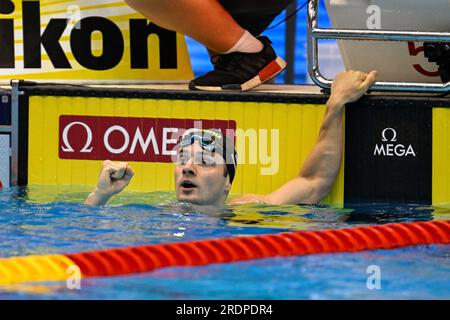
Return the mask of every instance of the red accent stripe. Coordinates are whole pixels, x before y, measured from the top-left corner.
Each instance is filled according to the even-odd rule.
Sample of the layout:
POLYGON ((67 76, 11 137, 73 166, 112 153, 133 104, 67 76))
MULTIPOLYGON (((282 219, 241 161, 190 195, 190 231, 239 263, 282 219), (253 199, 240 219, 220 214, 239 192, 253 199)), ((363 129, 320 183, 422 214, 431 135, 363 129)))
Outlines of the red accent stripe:
POLYGON ((261 82, 263 82, 269 79, 283 69, 281 67, 276 60, 274 60, 262 70, 260 71, 258 75, 259 75, 261 82))
POLYGON ((198 241, 162 244, 70 254, 65 255, 79 266, 84 276, 103 276, 122 275, 140 272, 144 272, 164 267, 205 265, 215 263, 233 262, 272 257, 323 253, 346 252, 381 249, 389 249, 407 246, 438 243, 450 244, 450 220, 448 221, 438 221, 390 224, 377 226, 336 229, 317 231, 304 231, 265 235, 198 241))

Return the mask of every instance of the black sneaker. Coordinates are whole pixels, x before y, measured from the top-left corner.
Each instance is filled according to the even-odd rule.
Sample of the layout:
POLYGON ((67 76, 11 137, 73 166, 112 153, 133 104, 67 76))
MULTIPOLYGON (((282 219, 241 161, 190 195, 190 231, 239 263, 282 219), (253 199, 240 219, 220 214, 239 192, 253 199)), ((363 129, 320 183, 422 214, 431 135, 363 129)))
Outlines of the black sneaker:
POLYGON ((281 72, 286 66, 286 62, 281 58, 276 55, 271 45, 272 42, 265 36, 257 37, 264 45, 263 49, 257 53, 249 53, 235 52, 227 54, 216 55, 210 58, 214 66, 214 70, 191 81, 189 85, 189 90, 207 90, 211 91, 232 90, 247 91, 271 79, 281 72))

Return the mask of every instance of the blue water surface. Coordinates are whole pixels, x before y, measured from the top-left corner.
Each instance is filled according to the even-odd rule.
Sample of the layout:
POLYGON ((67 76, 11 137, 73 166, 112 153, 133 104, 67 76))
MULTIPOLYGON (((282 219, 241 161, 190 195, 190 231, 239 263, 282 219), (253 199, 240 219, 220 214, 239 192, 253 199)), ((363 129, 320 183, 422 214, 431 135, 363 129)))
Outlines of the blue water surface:
MULTIPOLYGON (((328 206, 277 206, 253 205, 230 207, 224 209, 196 208, 186 204, 177 204, 172 193, 126 193, 118 196, 106 207, 89 207, 81 204, 90 191, 84 187, 52 187, 36 186, 25 188, 11 188, 0 191, 0 257, 20 256, 34 254, 65 253, 148 244, 273 233, 297 230, 317 230, 396 222, 442 220, 450 219, 450 207, 431 207, 415 205, 355 205, 348 208, 336 208, 328 206)), ((198 267, 186 267, 166 268, 143 274, 119 277, 83 279, 80 290, 70 290, 61 282, 20 285, 0 288, 0 299, 446 299, 450 298, 450 245, 427 245, 390 250, 380 250, 355 253, 327 254, 282 258, 274 258, 228 264, 220 264, 198 267), (380 288, 369 289, 374 266, 381 272, 380 288)))

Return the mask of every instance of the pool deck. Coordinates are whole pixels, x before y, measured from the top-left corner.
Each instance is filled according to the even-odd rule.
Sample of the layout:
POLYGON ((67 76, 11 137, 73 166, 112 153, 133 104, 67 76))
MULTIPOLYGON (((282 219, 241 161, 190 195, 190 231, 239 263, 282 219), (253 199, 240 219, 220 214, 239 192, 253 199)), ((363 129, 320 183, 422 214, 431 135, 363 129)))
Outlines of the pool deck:
POLYGON ((19 90, 25 94, 31 96, 35 95, 40 96, 70 96, 124 98, 138 98, 193 100, 226 101, 251 102, 269 102, 292 103, 325 103, 328 94, 315 85, 284 85, 270 84, 262 85, 252 90, 244 92, 238 91, 211 91, 189 90, 187 82, 169 83, 157 83, 141 84, 135 83, 87 84, 83 84, 71 82, 44 82, 26 81, 19 84, 19 90))
MULTIPOLYGON (((249 92, 260 93, 269 93, 292 94, 321 94, 321 90, 318 86, 312 85, 287 85, 266 84, 256 87, 249 92)), ((104 88, 117 88, 130 89, 147 90, 174 91, 189 91, 188 87, 188 83, 175 83, 171 84, 156 84, 134 85, 94 85, 91 87, 104 88)), ((240 93, 234 91, 225 91, 227 92, 231 92, 240 93)), ((216 91, 219 92, 224 92, 222 91, 216 91)))

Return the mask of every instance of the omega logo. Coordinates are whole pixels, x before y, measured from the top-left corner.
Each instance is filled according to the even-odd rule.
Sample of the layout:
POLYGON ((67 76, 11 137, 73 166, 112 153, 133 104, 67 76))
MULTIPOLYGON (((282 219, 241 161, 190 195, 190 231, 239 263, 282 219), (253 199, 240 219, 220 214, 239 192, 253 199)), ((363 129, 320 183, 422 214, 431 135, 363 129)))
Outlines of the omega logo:
POLYGON ((90 153, 92 149, 94 148, 90 147, 92 142, 92 132, 89 126, 82 122, 80 122, 76 121, 78 122, 73 122, 67 125, 64 129, 62 135, 63 142, 63 146, 61 147, 64 152, 75 152, 68 140, 68 134, 70 129, 75 125, 80 125, 85 128, 87 135, 86 143, 84 147, 79 151, 82 153, 90 153))
MULTIPOLYGON (((176 150, 170 150, 169 145, 177 143, 177 139, 172 138, 173 134, 178 134, 178 128, 163 128, 162 147, 158 145, 158 140, 155 135, 154 128, 151 128, 147 136, 144 137, 139 128, 136 128, 134 135, 130 136, 130 132, 125 128, 119 125, 113 125, 106 130, 103 135, 103 145, 110 154, 121 154, 128 150, 131 142, 131 147, 128 153, 133 154, 138 146, 146 153, 150 144, 152 145, 154 154, 170 155, 176 155, 176 150), (117 148, 111 147, 110 138, 111 134, 116 131, 119 132, 123 137, 124 140, 122 145, 117 148)), ((62 134, 62 144, 61 148, 63 152, 71 153, 76 152, 71 145, 68 138, 70 129, 75 126, 82 126, 87 134, 86 141, 83 148, 78 152, 83 153, 91 153, 93 149, 92 145, 93 135, 92 130, 86 123, 79 121, 68 123, 64 128, 62 134)))
POLYGON ((386 128, 381 132, 382 139, 380 140, 384 143, 380 144, 376 144, 374 151, 374 156, 381 156, 394 157, 392 156, 401 157, 406 157, 411 156, 416 157, 416 154, 411 144, 407 146, 401 144, 397 144, 397 133, 395 129, 391 128, 386 128))
POLYGON ((59 115, 59 135, 58 154, 60 159, 100 160, 107 159, 122 161, 156 162, 161 163, 173 163, 173 157, 177 155, 177 148, 178 138, 189 128, 217 128, 224 132, 231 130, 235 132, 237 123, 224 120, 157 118, 125 117, 66 115, 59 115))
POLYGON ((396 129, 390 128, 385 128, 382 132, 382 141, 385 142, 389 141, 394 142, 398 141, 397 140, 397 134, 395 130, 396 129), (393 137, 392 135, 391 141, 386 138, 386 132, 392 132, 393 137))

